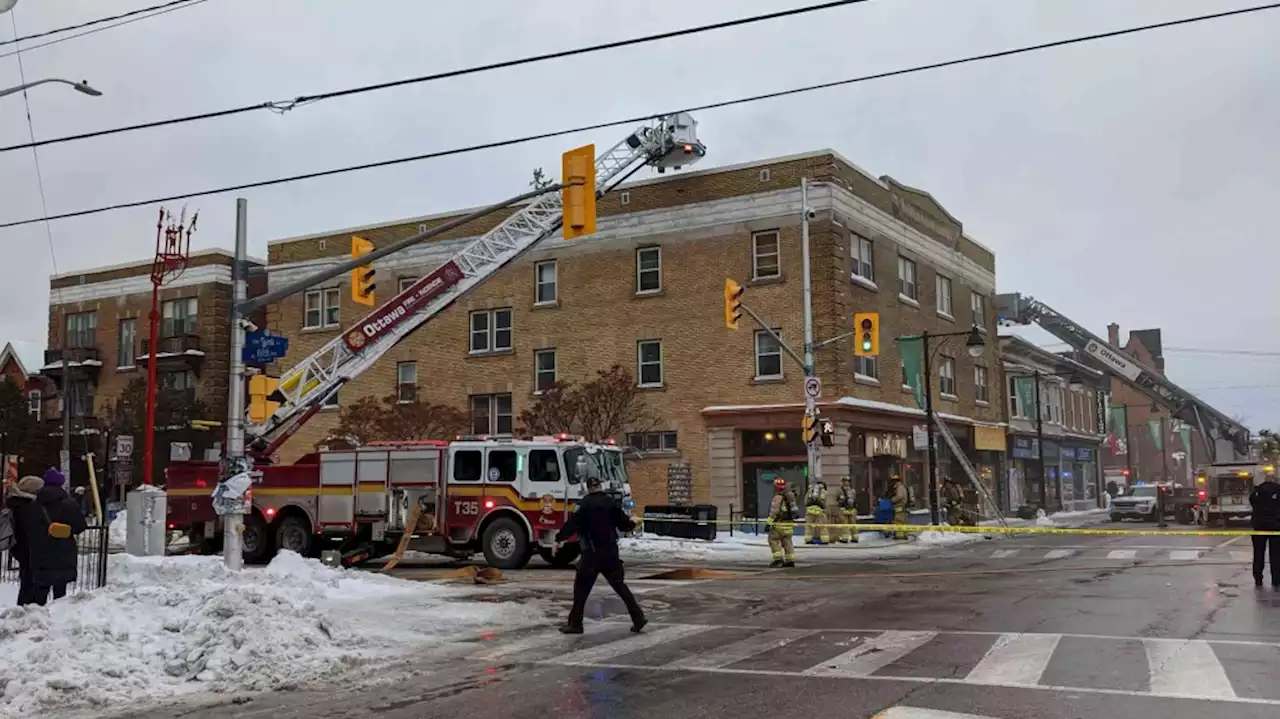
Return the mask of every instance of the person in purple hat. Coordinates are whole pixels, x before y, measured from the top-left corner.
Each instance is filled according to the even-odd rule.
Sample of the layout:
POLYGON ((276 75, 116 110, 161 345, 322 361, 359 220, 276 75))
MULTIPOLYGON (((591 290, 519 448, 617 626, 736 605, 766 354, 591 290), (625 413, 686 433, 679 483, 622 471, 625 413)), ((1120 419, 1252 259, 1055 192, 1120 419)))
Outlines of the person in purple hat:
POLYGON ((33 587, 30 597, 32 603, 45 606, 51 591, 55 600, 66 595, 67 585, 76 581, 78 551, 75 537, 86 530, 86 521, 75 502, 65 491, 65 476, 58 470, 51 468, 44 474, 43 485, 35 494, 34 499, 21 508, 17 514, 23 535, 22 540, 26 547, 33 587), (56 536, 53 525, 62 525, 62 533, 70 536, 56 536))
POLYGON ((56 487, 65 489, 65 485, 66 479, 62 472, 55 468, 51 467, 43 475, 44 482, 46 487, 56 487))

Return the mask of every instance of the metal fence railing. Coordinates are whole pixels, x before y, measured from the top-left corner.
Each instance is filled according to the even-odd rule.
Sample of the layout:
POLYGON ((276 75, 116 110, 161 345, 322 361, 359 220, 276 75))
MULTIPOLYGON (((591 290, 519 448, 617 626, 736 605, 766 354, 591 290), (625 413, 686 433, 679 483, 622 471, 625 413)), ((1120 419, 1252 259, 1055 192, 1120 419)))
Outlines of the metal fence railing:
MULTIPOLYGON (((91 525, 82 533, 76 537, 77 551, 77 580, 67 588, 69 593, 92 590, 105 586, 107 578, 107 560, 109 548, 109 524, 91 525)), ((18 561, 7 552, 0 552, 0 583, 19 583, 18 561)))

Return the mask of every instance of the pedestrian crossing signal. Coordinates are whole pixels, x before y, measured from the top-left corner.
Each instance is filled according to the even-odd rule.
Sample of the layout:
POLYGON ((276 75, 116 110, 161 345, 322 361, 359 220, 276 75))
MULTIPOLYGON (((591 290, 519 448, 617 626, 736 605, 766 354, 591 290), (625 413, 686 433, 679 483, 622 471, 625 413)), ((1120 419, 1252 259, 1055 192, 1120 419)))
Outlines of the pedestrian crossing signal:
POLYGON ((879 351, 879 317, 877 312, 868 312, 864 313, 856 313, 854 317, 855 339, 855 356, 872 357, 877 356, 879 351))
POLYGON ((724 291, 725 299, 725 324, 726 328, 735 330, 739 329, 739 324, 742 314, 742 303, 741 299, 745 288, 734 280, 726 278, 724 291))

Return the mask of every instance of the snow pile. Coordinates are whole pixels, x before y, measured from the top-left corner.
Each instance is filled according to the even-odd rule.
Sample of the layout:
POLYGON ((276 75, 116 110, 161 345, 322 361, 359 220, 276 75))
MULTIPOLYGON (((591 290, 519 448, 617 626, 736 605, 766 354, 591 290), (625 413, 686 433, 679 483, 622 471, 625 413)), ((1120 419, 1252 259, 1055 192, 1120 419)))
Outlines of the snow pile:
POLYGON ((922 531, 918 536, 918 540, 921 544, 930 545, 951 545, 964 543, 974 541, 983 537, 984 535, 973 533, 966 533, 931 530, 922 531))
POLYGON ((109 527, 109 547, 114 548, 124 548, 126 545, 127 531, 127 510, 120 510, 111 521, 109 527))
POLYGON ((270 690, 292 687, 303 681, 391 657, 393 653, 482 628, 522 625, 544 621, 543 613, 531 606, 461 601, 468 589, 423 584, 348 570, 332 569, 290 552, 281 552, 267 568, 228 572, 217 557, 136 558, 125 555, 113 556, 108 587, 55 602, 46 607, 0 609, 0 717, 36 716, 58 708, 91 708, 202 691, 270 690))

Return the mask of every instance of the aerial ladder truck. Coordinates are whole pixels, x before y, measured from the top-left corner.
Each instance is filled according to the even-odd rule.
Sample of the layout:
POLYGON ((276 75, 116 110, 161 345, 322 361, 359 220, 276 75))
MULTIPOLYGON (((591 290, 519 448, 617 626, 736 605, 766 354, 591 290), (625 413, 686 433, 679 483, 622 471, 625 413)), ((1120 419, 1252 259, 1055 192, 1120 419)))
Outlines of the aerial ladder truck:
MULTIPOLYGON (((492 565, 518 567, 535 551, 549 559, 554 536, 582 491, 584 474, 596 473, 618 493, 630 492, 620 449, 601 438, 576 438, 566 435, 521 439, 486 437, 357 448, 351 451, 310 453, 291 466, 273 466, 269 458, 344 385, 368 369, 406 337, 563 226, 565 209, 563 194, 552 191, 534 197, 519 210, 281 375, 269 399, 279 405, 263 422, 246 421, 246 445, 262 470, 252 489, 252 513, 245 517, 244 554, 266 557, 277 547, 309 552, 315 540, 339 539, 345 560, 393 543, 424 551, 464 556, 482 550, 492 565), (410 544, 411 534, 422 546, 410 544)), ((705 146, 698 140, 695 120, 687 113, 674 113, 642 125, 593 160, 584 160, 580 175, 594 179, 594 196, 603 196, 646 165, 661 171, 689 166, 705 156, 705 146)), ((194 540, 215 540, 219 530, 207 495, 218 479, 217 463, 178 462, 166 472, 170 529, 187 531, 194 540)))

